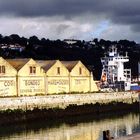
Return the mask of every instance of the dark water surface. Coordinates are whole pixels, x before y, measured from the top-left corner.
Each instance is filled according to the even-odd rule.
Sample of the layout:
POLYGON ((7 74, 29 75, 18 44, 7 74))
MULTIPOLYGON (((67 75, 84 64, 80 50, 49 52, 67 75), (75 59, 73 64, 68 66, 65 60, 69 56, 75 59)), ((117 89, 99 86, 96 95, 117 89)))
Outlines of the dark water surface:
POLYGON ((118 112, 118 113, 109 114, 100 116, 91 115, 79 116, 75 117, 75 116, 59 120, 46 121, 42 120, 41 120, 19 124, 13 124, 2 126, 0 126, 0 139, 3 140, 102 140, 102 132, 107 129, 111 131, 111 135, 115 137, 123 136, 138 132, 140 132, 140 115, 138 112, 122 113, 118 112))

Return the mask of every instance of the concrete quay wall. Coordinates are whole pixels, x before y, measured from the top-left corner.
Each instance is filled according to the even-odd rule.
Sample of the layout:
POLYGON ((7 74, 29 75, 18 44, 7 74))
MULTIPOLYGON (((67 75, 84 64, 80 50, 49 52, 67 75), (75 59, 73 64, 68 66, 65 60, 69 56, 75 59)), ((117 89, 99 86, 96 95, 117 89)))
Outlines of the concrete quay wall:
POLYGON ((114 139, 115 140, 140 140, 140 133, 135 133, 137 134, 134 134, 122 137, 114 139))
POLYGON ((4 111, 9 109, 11 110, 15 110, 20 109, 24 111, 28 110, 32 110, 36 108, 39 109, 50 109, 57 108, 64 109, 68 107, 70 105, 75 105, 80 106, 78 105, 93 104, 97 104, 95 103, 104 104, 108 104, 113 102, 120 103, 125 103, 132 104, 136 102, 138 102, 138 93, 132 92, 117 92, 113 93, 94 93, 76 94, 68 94, 54 95, 36 96, 15 97, 0 98, 0 111, 4 111))

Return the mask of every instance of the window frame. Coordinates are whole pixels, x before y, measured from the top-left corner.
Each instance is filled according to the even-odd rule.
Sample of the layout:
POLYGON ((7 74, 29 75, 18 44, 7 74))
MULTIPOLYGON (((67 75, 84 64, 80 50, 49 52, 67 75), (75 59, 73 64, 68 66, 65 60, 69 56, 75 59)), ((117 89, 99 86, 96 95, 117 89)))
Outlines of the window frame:
POLYGON ((29 73, 32 74, 36 74, 36 67, 34 66, 29 66, 29 73))
POLYGON ((79 67, 79 75, 82 75, 82 69, 83 68, 79 67))
POLYGON ((5 74, 6 72, 6 70, 4 65, 0 65, 0 74, 5 74))
POLYGON ((57 75, 60 75, 60 67, 57 67, 57 75))

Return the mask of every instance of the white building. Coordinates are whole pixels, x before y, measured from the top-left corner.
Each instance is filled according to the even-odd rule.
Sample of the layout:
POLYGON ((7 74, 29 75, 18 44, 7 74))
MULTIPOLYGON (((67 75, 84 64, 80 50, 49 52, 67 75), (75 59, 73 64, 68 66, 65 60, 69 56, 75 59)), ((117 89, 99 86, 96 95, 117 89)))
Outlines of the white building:
POLYGON ((121 86, 123 86, 124 90, 130 90, 131 80, 131 69, 124 69, 124 63, 128 62, 129 60, 126 52, 126 56, 124 56, 120 55, 117 51, 117 48, 113 46, 112 49, 111 47, 108 53, 108 56, 106 56, 103 58, 101 58, 101 60, 103 67, 102 72, 102 76, 101 78, 102 82, 109 86, 117 87, 117 83, 121 89, 121 86))
POLYGON ((69 44, 74 44, 78 42, 79 41, 81 40, 71 39, 64 39, 64 43, 65 42, 69 44))

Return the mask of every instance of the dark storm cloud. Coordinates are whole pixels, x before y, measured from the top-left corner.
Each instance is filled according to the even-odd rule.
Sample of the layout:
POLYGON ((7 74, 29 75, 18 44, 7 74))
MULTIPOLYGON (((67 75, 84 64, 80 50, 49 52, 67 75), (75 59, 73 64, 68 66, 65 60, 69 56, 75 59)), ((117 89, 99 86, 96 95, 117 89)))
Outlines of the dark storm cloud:
POLYGON ((95 1, 89 0, 68 0, 1 0, 0 3, 0 12, 4 14, 6 13, 9 14, 13 14, 19 16, 30 16, 28 17, 37 16, 45 16, 62 15, 66 16, 69 15, 71 16, 76 15, 89 11, 93 11, 97 10, 94 8, 99 4, 95 1))
MULTIPOLYGON (((121 25, 126 25, 130 26, 133 31, 140 31, 140 10, 139 6, 140 4, 140 0, 0 0, 0 15, 4 16, 8 16, 11 15, 17 17, 25 17, 29 18, 36 17, 36 18, 41 17, 50 17, 57 16, 57 17, 61 16, 65 18, 66 19, 72 19, 75 17, 82 17, 89 15, 91 18, 92 25, 93 23, 92 15, 98 19, 100 16, 114 24, 121 25)), ((61 32, 63 26, 60 26, 59 31, 61 32)), ((69 27, 68 27, 64 25, 64 26, 67 30, 69 27)), ((85 21, 86 23, 86 18, 85 21)))
POLYGON ((79 14, 88 12, 94 14, 101 14, 118 16, 121 15, 128 15, 132 16, 136 14, 140 14, 140 7, 139 9, 140 1, 138 0, 113 0, 68 0, 1 0, 0 3, 0 11, 1 15, 3 13, 12 14, 20 16, 43 16, 62 15, 66 16, 68 15, 70 16, 79 15, 79 14))
POLYGON ((55 15, 67 17, 71 17, 80 15, 84 13, 88 13, 99 16, 98 15, 102 14, 106 16, 112 20, 112 21, 120 23, 126 23, 124 24, 139 22, 139 19, 137 22, 137 18, 140 14, 140 7, 139 9, 140 1, 138 0, 89 0, 1 0, 0 3, 0 14, 12 14, 16 16, 30 17, 47 16, 55 16, 55 15))

